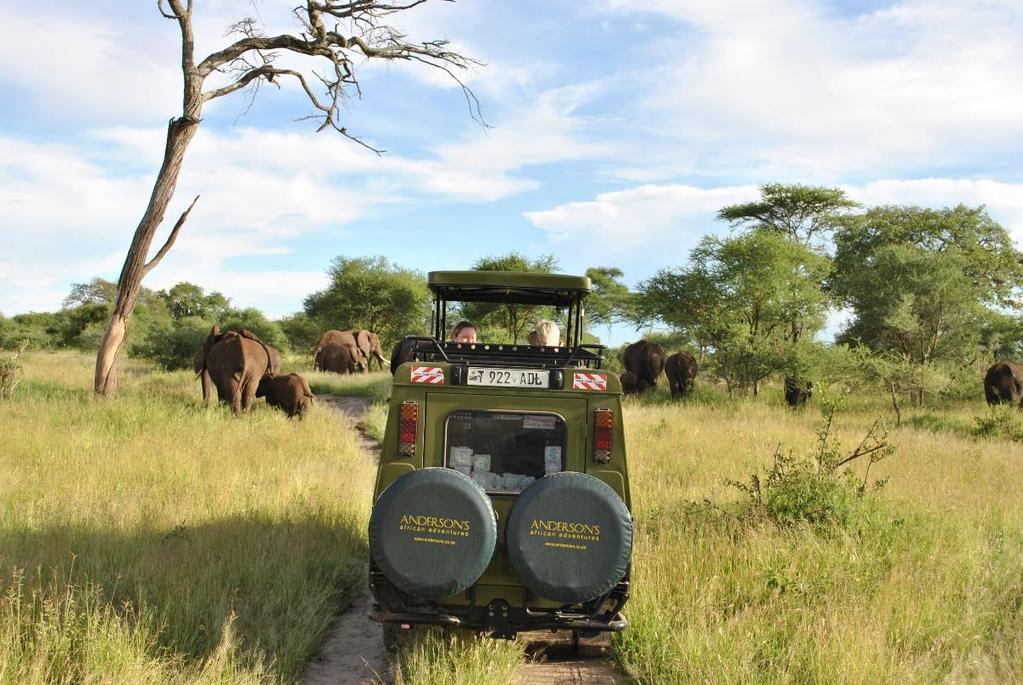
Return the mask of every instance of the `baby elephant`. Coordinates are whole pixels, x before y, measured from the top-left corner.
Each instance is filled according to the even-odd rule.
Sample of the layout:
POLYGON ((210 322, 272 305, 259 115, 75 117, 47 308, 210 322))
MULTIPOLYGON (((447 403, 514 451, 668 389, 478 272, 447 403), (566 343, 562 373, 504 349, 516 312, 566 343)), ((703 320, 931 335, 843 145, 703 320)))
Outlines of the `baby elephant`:
POLYGON ((304 413, 313 402, 313 394, 306 380, 301 375, 294 373, 282 376, 263 376, 257 388, 256 397, 265 397, 269 406, 284 410, 290 418, 304 413))

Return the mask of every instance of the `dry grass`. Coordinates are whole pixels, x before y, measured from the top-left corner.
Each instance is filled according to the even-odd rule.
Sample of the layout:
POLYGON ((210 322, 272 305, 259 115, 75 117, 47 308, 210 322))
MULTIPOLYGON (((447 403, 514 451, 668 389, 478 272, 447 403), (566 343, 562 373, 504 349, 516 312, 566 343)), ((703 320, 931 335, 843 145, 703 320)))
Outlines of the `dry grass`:
POLYGON ((122 369, 119 399, 100 403, 90 399, 91 361, 76 354, 30 356, 26 361, 26 379, 14 401, 5 406, 4 448, 0 454, 0 596, 0 682, 205 682, 293 681, 315 650, 334 613, 364 581, 365 534, 372 473, 351 437, 325 409, 314 410, 304 421, 290 421, 259 403, 252 414, 235 420, 224 407, 202 408, 190 373, 155 373, 133 362, 122 369))
MULTIPOLYGON (((260 404, 251 415, 234 420, 223 407, 199 408, 197 385, 188 373, 158 373, 133 362, 123 368, 121 397, 107 404, 90 398, 91 360, 74 354, 30 355, 16 398, 3 406, 4 440, 0 465, 0 683, 87 682, 239 683, 293 682, 313 653, 333 611, 363 585, 366 519, 373 470, 327 410, 318 406, 304 421, 290 421, 260 404)), ((625 413, 637 531, 629 630, 616 639, 613 657, 644 683, 756 682, 760 683, 1023 682, 1023 456, 1017 443, 974 436, 959 429, 985 413, 980 403, 908 409, 904 426, 890 433, 899 452, 870 473, 889 482, 845 527, 783 527, 742 524, 703 502, 726 508, 742 495, 724 483, 765 467, 779 442, 803 454, 814 445, 819 410, 787 411, 776 397, 730 401, 703 387, 696 401, 676 406, 659 396, 627 401, 625 413)), ((402 653, 397 676, 402 683, 505 683, 522 657, 519 644, 428 634, 402 653)), ((850 448, 877 415, 889 413, 883 397, 852 396, 838 434, 850 448)), ((330 392, 381 398, 387 375, 318 378, 330 392)), ((387 412, 377 403, 364 423, 379 434, 387 412)))
MULTIPOLYGON (((891 433, 898 456, 875 466, 870 478, 889 478, 888 484, 849 529, 789 529, 742 525, 698 503, 707 498, 721 506, 739 495, 723 481, 744 478, 766 462, 779 442, 806 453, 814 442, 818 411, 793 412, 746 400, 730 405, 647 406, 630 402, 627 427, 638 534, 634 559, 635 594, 628 610, 633 625, 616 644, 616 658, 645 683, 703 682, 844 683, 1023 680, 1023 654, 1018 636, 1023 629, 1023 507, 1023 456, 1016 445, 906 428, 891 433)), ((872 417, 859 411, 846 419, 841 437, 852 448, 872 417)))

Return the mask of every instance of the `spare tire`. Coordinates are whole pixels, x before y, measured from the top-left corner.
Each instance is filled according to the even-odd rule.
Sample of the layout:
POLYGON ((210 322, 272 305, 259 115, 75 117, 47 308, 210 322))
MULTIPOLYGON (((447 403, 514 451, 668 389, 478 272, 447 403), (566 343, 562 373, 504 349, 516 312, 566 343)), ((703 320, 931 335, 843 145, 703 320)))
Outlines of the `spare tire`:
POLYGON ((583 473, 565 472, 549 475, 537 481, 520 494, 508 517, 506 532, 507 550, 511 564, 525 586, 536 595, 568 604, 587 601, 605 595, 625 576, 631 555, 633 532, 632 518, 624 503, 614 490, 598 479, 583 473))
POLYGON ((462 473, 446 468, 426 468, 403 475, 386 488, 375 504, 370 518, 369 539, 373 560, 385 575, 398 589, 421 598, 438 599, 462 592, 476 582, 491 562, 497 539, 496 516, 490 500, 482 488, 462 473))

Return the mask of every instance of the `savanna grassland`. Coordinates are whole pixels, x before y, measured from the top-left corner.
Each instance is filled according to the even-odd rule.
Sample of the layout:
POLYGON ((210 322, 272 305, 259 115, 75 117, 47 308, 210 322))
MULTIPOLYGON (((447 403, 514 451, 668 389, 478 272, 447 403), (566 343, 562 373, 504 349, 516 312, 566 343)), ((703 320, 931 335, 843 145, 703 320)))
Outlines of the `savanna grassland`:
MULTIPOLYGON (((250 415, 235 420, 223 407, 201 408, 192 373, 161 373, 133 361, 122 368, 120 397, 110 403, 91 400, 91 358, 72 353, 29 355, 15 398, 0 405, 0 683, 89 682, 296 682, 337 610, 362 589, 372 465, 338 418, 320 406, 302 421, 289 421, 260 402, 250 415)), ((978 436, 976 417, 988 416, 980 401, 905 411, 903 425, 887 435, 896 453, 871 467, 868 483, 884 478, 884 487, 844 502, 842 521, 805 522, 743 516, 748 495, 726 481, 749 482, 752 473, 764 474, 779 443, 798 456, 815 452, 821 419, 819 397, 805 411, 789 412, 774 391, 762 398, 730 401, 702 385, 695 399, 680 407, 659 395, 626 401, 625 415, 636 526, 630 629, 616 639, 611 659, 641 683, 757 683, 1006 682, 1023 680, 1023 443, 978 436)), ((505 683, 522 657, 521 645, 431 634, 403 652, 397 677, 403 683, 505 683)), ((834 423, 842 454, 854 448, 877 416, 890 414, 883 398, 853 396, 837 410, 834 423)), ((382 398, 380 377, 342 379, 314 373, 309 380, 317 391, 382 398)), ((365 422, 370 434, 379 433, 385 413, 374 404, 365 422)), ((866 464, 852 462, 858 482, 866 464)))
POLYGON ((327 411, 314 412, 303 421, 289 421, 262 405, 239 421, 222 407, 201 408, 191 372, 162 373, 129 361, 121 371, 121 392, 114 402, 97 402, 91 398, 91 359, 70 354, 29 355, 16 397, 2 405, 3 441, 0 465, 0 683, 58 682, 165 683, 294 682, 316 650, 335 612, 364 585, 365 537, 372 472, 348 431, 327 411))

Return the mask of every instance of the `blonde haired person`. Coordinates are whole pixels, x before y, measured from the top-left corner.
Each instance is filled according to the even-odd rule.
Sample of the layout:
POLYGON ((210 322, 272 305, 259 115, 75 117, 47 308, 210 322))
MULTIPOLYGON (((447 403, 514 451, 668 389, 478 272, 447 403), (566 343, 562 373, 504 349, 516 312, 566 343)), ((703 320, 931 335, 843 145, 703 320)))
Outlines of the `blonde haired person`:
POLYGON ((560 331, 558 325, 552 321, 548 320, 542 320, 537 325, 535 329, 530 335, 529 339, 530 345, 557 347, 560 345, 560 331))

